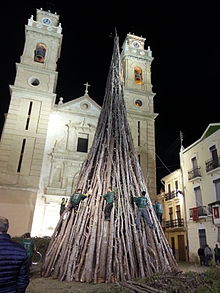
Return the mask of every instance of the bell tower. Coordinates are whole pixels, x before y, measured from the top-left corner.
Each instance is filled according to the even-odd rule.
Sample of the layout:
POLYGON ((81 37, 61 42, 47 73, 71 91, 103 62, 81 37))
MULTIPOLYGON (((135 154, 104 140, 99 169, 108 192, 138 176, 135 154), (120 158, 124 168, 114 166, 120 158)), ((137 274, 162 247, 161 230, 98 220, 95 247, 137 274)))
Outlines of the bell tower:
POLYGON ((151 75, 151 64, 153 60, 152 53, 149 46, 146 51, 144 47, 145 43, 145 38, 128 33, 122 47, 121 57, 124 79, 124 97, 127 111, 128 119, 132 134, 134 144, 142 170, 144 174, 149 193, 152 199, 156 194, 156 173, 155 150, 155 137, 154 122, 157 115, 154 111, 153 99, 156 94, 152 92, 151 75))
POLYGON ((56 96, 55 92, 58 72, 56 72, 57 62, 60 54, 62 39, 62 29, 59 20, 59 16, 55 13, 48 12, 41 9, 37 9, 36 14, 36 21, 32 15, 25 27, 25 43, 23 53, 20 59, 20 63, 16 63, 16 75, 14 85, 10 85, 11 99, 2 134, 0 145, 0 197, 6 194, 1 188, 7 190, 7 198, 2 200, 8 203, 4 207, 5 214, 8 206, 10 215, 12 208, 8 202, 13 200, 13 204, 17 209, 16 213, 19 214, 19 208, 23 203, 28 201, 30 203, 23 227, 26 226, 26 231, 30 231, 32 214, 39 185, 40 177, 50 112, 55 102, 56 96))
POLYGON ((14 85, 10 85, 11 96, 11 100, 4 127, 1 141, 0 164, 0 182, 5 184, 34 187, 38 187, 39 178, 41 169, 44 148, 47 131, 48 120, 51 108, 54 104, 56 96, 55 92, 57 81, 57 76, 56 67, 60 52, 62 38, 61 29, 59 22, 59 16, 42 10, 37 9, 36 18, 36 22, 32 15, 26 26, 26 37, 24 49, 21 58, 20 63, 16 64, 17 71, 14 85))

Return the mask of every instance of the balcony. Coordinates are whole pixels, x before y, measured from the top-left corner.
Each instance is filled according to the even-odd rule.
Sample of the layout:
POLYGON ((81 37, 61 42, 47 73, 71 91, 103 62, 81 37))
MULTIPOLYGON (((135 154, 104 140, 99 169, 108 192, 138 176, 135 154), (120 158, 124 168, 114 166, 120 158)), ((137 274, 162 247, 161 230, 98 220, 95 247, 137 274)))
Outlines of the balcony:
POLYGON ((193 181, 194 179, 194 181, 201 178, 201 174, 200 167, 198 167, 193 169, 189 171, 188 172, 188 180, 193 181))
POLYGON ((166 229, 173 228, 184 227, 184 219, 180 218, 181 219, 177 219, 168 221, 165 222, 165 227, 166 229))
POLYGON ((205 162, 206 166, 206 172, 210 172, 216 170, 220 170, 220 157, 216 157, 214 160, 213 158, 205 162))
POLYGON ((220 202, 219 200, 214 202, 213 202, 209 204, 210 209, 212 216, 214 225, 218 226, 219 228, 220 226, 220 202))
POLYGON ((164 197, 165 201, 167 201, 179 196, 181 194, 183 194, 181 191, 177 190, 167 193, 165 193, 164 197))
POLYGON ((192 218, 194 222, 195 221, 196 221, 200 219, 205 217, 206 218, 209 214, 208 208, 205 206, 201 206, 197 207, 191 208, 189 210, 191 220, 192 218))

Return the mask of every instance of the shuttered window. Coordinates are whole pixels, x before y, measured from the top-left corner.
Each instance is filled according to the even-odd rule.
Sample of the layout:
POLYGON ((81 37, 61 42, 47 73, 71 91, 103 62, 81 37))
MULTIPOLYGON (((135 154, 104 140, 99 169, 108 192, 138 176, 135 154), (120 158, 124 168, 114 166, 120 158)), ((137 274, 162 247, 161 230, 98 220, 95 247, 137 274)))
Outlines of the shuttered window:
POLYGON ((195 188, 194 189, 195 195, 196 207, 204 206, 203 205, 202 199, 201 190, 199 186, 195 188))
POLYGON ((214 185, 215 185, 216 197, 216 201, 220 201, 220 178, 218 179, 213 181, 214 185))
POLYGON ((206 236, 206 230, 204 229, 200 229, 198 230, 199 234, 199 239, 200 247, 205 247, 206 243, 207 245, 206 236))

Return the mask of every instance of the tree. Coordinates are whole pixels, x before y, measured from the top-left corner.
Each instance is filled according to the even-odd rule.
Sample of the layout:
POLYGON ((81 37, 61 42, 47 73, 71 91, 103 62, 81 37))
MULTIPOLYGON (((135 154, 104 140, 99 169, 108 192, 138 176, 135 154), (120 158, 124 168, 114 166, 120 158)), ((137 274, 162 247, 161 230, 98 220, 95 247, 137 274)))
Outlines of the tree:
POLYGON ((52 276, 61 280, 89 282, 104 282, 124 281, 139 277, 143 278, 158 272, 168 272, 177 271, 178 268, 162 229, 157 219, 148 194, 149 206, 148 213, 156 229, 151 229, 143 222, 140 230, 136 230, 135 217, 135 208, 132 198, 147 189, 141 169, 135 152, 127 119, 123 95, 122 71, 120 65, 120 55, 117 35, 114 41, 114 48, 106 86, 105 96, 93 143, 87 158, 84 162, 81 169, 77 188, 82 188, 84 193, 91 187, 92 196, 80 203, 77 211, 65 211, 59 221, 50 242, 43 265, 42 276, 47 277, 52 276), (116 200, 112 209, 110 221, 105 221, 103 212, 105 203, 101 195, 105 194, 109 186, 114 187, 116 194, 116 200))

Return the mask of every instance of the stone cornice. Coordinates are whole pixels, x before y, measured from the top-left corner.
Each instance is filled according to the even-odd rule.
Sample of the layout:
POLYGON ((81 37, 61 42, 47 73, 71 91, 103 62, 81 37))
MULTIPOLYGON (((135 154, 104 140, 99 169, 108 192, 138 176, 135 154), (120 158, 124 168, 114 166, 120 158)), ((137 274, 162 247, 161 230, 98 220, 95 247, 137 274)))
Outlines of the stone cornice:
POLYGON ((148 97, 152 98, 157 94, 151 91, 151 90, 146 93, 147 92, 143 90, 142 92, 140 89, 136 89, 132 87, 125 87, 124 89, 124 93, 128 94, 133 93, 138 96, 147 97, 148 99, 148 97))
POLYGON ((121 56, 122 62, 125 57, 129 58, 131 60, 135 60, 140 59, 142 61, 144 60, 150 63, 152 62, 154 58, 147 55, 147 51, 146 50, 136 49, 131 49, 130 47, 128 51, 122 51, 121 56), (137 52, 132 52, 132 50, 135 51, 137 52), (142 51, 143 55, 141 53, 142 51), (137 55, 138 54, 140 55, 137 55))
POLYGON ((94 114, 88 113, 79 112, 77 108, 77 110, 67 109, 60 109, 57 105, 56 103, 53 107, 52 111, 55 111, 63 113, 69 113, 74 114, 85 117, 86 118, 93 118, 91 119, 97 118, 98 121, 98 116, 94 114))
POLYGON ((86 95, 82 96, 78 98, 71 100, 60 105, 58 105, 58 109, 59 108, 63 110, 67 107, 68 107, 72 104, 75 104, 85 100, 87 100, 100 111, 101 111, 101 106, 98 104, 91 98, 90 97, 89 95, 86 95))
POLYGON ((85 122, 85 116, 83 120, 83 121, 77 123, 73 122, 70 121, 69 124, 66 124, 67 127, 77 129, 82 129, 83 131, 87 130, 87 131, 91 132, 92 128, 94 132, 96 128, 96 126, 95 125, 88 123, 85 122))
POLYGON ((25 88, 18 87, 13 85, 9 85, 9 87, 11 91, 15 91, 27 94, 30 93, 32 96, 39 97, 42 99, 47 98, 51 98, 55 99, 56 97, 56 93, 49 93, 45 91, 39 91, 38 89, 38 91, 25 88))
POLYGON ((34 192, 34 193, 38 192, 39 189, 38 188, 22 187, 21 187, 18 185, 10 186, 12 185, 0 185, 0 189, 11 190, 18 190, 27 191, 34 192))
POLYGON ((140 117, 144 118, 144 119, 148 118, 146 119, 153 119, 153 120, 160 114, 156 113, 151 113, 143 111, 143 112, 138 111, 138 114, 136 111, 132 110, 128 110, 130 109, 127 110, 128 114, 129 116, 129 114, 138 119, 140 119, 140 117))
POLYGON ((52 160, 56 159, 68 161, 73 161, 82 162, 82 159, 85 160, 88 154, 88 153, 71 152, 67 150, 66 152, 57 152, 55 151, 50 154, 52 158, 52 160))
MULTIPOLYGON (((27 25, 25 25, 26 31, 26 32, 31 31, 33 33, 35 33, 39 35, 39 34, 44 36, 46 35, 50 37, 53 36, 54 38, 58 38, 58 39, 62 40, 63 35, 61 33, 50 31, 44 29, 43 31, 42 28, 34 27, 27 25)), ((56 27, 52 27, 57 30, 58 28, 56 27)))
POLYGON ((41 67, 41 68, 36 66, 36 64, 33 68, 29 63, 28 65, 21 63, 16 63, 16 67, 20 67, 32 72, 35 72, 43 74, 52 74, 58 76, 58 72, 54 70, 49 70, 45 68, 41 67))

